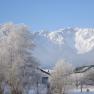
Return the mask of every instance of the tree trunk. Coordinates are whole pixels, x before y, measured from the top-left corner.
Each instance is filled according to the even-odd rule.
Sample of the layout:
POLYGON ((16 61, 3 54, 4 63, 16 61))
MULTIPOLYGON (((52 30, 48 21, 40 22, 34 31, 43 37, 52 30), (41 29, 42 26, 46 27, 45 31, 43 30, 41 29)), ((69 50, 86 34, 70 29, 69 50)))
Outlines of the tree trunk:
POLYGON ((0 89, 0 94, 3 94, 3 92, 1 88, 0 89))
POLYGON ((83 86, 82 81, 81 84, 81 91, 82 93, 83 86))
POLYGON ((21 91, 17 89, 13 89, 12 92, 12 94, 22 94, 22 91, 21 91))

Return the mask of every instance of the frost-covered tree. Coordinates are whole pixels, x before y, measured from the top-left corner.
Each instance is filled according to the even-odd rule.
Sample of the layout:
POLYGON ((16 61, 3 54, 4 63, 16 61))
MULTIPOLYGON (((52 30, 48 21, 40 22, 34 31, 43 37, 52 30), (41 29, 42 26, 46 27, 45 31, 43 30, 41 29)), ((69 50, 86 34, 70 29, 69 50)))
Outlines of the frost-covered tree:
POLYGON ((50 83, 51 89, 51 94, 63 94, 68 92, 68 91, 72 86, 72 80, 70 76, 70 75, 73 71, 73 68, 71 64, 64 62, 66 61, 60 60, 62 61, 57 62, 54 68, 53 67, 53 72, 51 74, 50 81, 51 85, 50 83))
POLYGON ((36 77, 38 74, 38 69, 37 71, 38 64, 35 60, 35 59, 32 55, 32 50, 34 46, 32 42, 32 40, 31 33, 30 33, 25 25, 18 25, 10 24, 6 24, 1 27, 0 31, 4 33, 2 34, 6 34, 5 35, 2 39, 1 41, 0 39, 0 68, 1 66, 0 70, 0 80, 2 81, 1 79, 4 78, 2 79, 8 83, 11 87, 12 91, 13 91, 12 94, 21 94, 23 89, 24 88, 29 85, 29 86, 35 84, 36 82, 36 77))
POLYGON ((92 84, 93 86, 94 82, 94 68, 91 68, 91 69, 85 72, 84 75, 84 81, 85 83, 83 84, 92 84))

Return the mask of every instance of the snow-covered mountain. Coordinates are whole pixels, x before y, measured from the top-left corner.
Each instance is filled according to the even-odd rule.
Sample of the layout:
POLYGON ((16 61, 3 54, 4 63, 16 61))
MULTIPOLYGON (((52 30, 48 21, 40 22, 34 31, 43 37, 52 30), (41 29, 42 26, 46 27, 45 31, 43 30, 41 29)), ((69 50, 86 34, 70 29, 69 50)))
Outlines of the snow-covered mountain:
MULTIPOLYGON (((33 51, 33 55, 35 56, 42 66, 48 68, 46 67, 51 67, 59 60, 64 59, 69 62, 75 65, 91 64, 93 63, 94 65, 94 29, 88 28, 90 29, 86 28, 82 29, 83 28, 62 28, 64 29, 60 29, 55 31, 50 32, 46 31, 35 32, 31 32, 33 39, 33 41, 36 46, 34 50, 33 51)), ((17 25, 10 23, 5 23, 7 24, 0 25, 0 39, 6 38, 10 32, 14 30, 13 28, 19 27, 19 24, 17 25)))
POLYGON ((32 32, 34 39, 35 40, 33 40, 36 46, 34 50, 34 51, 33 55, 39 60, 41 65, 44 67, 51 67, 59 60, 64 59, 69 62, 75 65, 91 64, 94 63, 94 29, 89 29, 83 28, 85 29, 79 28, 63 28, 65 29, 61 29, 54 31, 50 32, 44 31, 36 32, 32 32))

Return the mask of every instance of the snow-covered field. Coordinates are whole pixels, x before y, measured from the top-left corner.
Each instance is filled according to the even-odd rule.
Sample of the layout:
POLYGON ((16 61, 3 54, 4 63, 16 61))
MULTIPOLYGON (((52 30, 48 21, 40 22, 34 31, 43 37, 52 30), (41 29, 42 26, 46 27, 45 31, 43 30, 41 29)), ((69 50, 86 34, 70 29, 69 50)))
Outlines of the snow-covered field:
POLYGON ((94 94, 94 92, 81 92, 83 93, 79 92, 75 92, 70 94, 94 94))
POLYGON ((94 86, 90 86, 88 87, 89 91, 90 92, 87 92, 87 88, 83 88, 82 91, 82 93, 80 89, 75 89, 70 93, 73 94, 94 94, 94 86))

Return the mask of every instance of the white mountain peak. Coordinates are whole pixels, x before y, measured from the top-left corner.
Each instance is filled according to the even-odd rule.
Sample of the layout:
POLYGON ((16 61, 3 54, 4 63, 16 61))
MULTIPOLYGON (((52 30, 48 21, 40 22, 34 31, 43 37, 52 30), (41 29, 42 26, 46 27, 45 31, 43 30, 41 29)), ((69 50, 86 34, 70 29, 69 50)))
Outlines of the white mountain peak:
POLYGON ((37 33, 34 39, 36 45, 35 52, 37 53, 33 54, 40 60, 40 62, 48 64, 45 62, 48 61, 48 63, 51 63, 47 65, 49 65, 54 63, 60 59, 65 59, 72 63, 78 63, 76 64, 80 63, 78 64, 85 63, 92 63, 94 60, 93 61, 94 49, 94 29, 76 28, 63 28, 65 29, 60 29, 55 31, 47 32, 48 31, 44 32, 46 31, 38 32, 34 32, 37 33), (88 57, 90 58, 87 58, 88 57))

